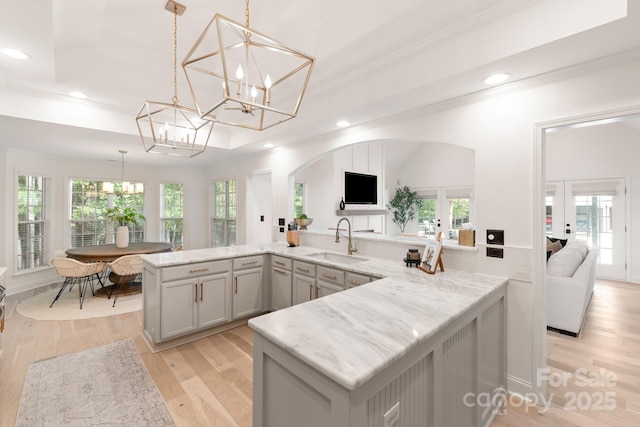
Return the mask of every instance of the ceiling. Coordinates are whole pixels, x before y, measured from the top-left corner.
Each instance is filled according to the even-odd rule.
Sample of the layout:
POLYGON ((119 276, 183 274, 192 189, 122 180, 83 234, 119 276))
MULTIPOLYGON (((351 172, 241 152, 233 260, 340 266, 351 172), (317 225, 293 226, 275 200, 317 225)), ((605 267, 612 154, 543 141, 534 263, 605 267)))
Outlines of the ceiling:
MULTIPOLYGON (((355 126, 364 126, 382 118, 472 94, 490 95, 629 61, 640 59, 640 0, 453 0, 443 3, 439 0, 407 0, 393 3, 365 0, 309 2, 284 0, 253 1, 250 5, 251 27, 289 46, 316 57, 317 61, 298 117, 261 133, 217 124, 214 128, 214 140, 205 153, 192 159, 150 155, 144 152, 134 118, 145 100, 170 102, 173 92, 173 14, 164 10, 165 0, 0 0, 0 47, 13 47, 25 51, 33 58, 24 62, 0 55, 0 147, 10 147, 70 158, 117 159, 120 148, 128 150, 128 161, 161 165, 192 164, 207 165, 264 152, 266 141, 280 147, 318 135, 341 132, 335 125, 338 119, 347 119, 355 126), (480 80, 498 71, 512 73, 511 81, 499 88, 487 88, 480 80), (80 90, 90 97, 84 101, 68 96, 71 90, 80 90)), ((240 0, 181 0, 187 9, 178 20, 178 63, 182 60, 215 13, 244 23, 244 3, 240 0)), ((181 105, 193 106, 181 68, 178 69, 178 91, 181 105)))

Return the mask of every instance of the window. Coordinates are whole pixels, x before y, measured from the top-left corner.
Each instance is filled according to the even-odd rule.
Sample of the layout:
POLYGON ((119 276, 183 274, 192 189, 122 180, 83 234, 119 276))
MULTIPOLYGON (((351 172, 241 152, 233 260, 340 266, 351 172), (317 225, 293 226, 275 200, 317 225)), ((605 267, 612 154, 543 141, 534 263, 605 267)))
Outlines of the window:
POLYGON ((468 188, 463 188, 459 189, 446 189, 448 212, 448 230, 449 238, 458 238, 458 230, 462 229, 463 224, 470 222, 470 196, 471 190, 468 188))
POLYGON ((294 217, 298 219, 301 214, 305 213, 305 196, 306 184, 297 182, 294 185, 294 217))
POLYGON ((417 192, 422 201, 422 207, 418 213, 418 235, 430 237, 435 237, 436 225, 436 215, 437 209, 436 202, 437 190, 434 189, 430 190, 424 190, 417 192))
POLYGON ((229 180, 227 181, 221 181, 213 183, 211 230, 211 246, 215 247, 235 245, 236 241, 236 180, 229 180))
POLYGON ((183 185, 176 183, 170 183, 168 184, 161 184, 161 211, 160 215, 161 235, 164 241, 171 242, 174 248, 183 247, 183 185))
MULTIPOLYGON (((71 248, 111 243, 115 243, 115 231, 113 226, 108 226, 105 216, 105 212, 108 207, 119 206, 126 206, 143 213, 144 201, 144 192, 121 194, 121 183, 114 183, 114 193, 107 194, 103 190, 103 182, 88 180, 70 180, 70 197, 69 244, 71 248)), ((140 223, 136 225, 129 225, 130 233, 130 242, 144 242, 144 224, 140 223)))
POLYGON ((17 229, 17 271, 23 271, 48 266, 47 252, 48 234, 46 202, 48 179, 40 176, 18 175, 17 205, 18 216, 17 229))

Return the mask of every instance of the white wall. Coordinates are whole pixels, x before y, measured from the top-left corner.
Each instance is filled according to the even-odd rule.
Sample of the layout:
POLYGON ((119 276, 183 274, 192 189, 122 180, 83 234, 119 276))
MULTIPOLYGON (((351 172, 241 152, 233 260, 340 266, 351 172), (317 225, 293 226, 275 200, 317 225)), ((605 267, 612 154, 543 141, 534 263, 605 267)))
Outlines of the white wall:
POLYGON ((629 269, 627 277, 629 281, 640 283, 640 218, 636 213, 640 211, 640 133, 637 129, 629 127, 624 121, 602 125, 565 129, 549 133, 547 137, 547 181, 611 178, 630 178, 630 185, 628 189, 628 196, 631 206, 628 210, 631 214, 627 219, 630 252, 627 256, 629 269))

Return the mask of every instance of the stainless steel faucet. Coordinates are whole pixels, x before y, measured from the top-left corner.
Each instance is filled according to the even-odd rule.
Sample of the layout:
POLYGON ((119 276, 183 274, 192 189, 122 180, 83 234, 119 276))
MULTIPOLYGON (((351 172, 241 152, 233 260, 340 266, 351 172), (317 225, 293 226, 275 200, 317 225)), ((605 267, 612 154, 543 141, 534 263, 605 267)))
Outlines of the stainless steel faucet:
POLYGON ((351 225, 349 220, 345 217, 343 217, 338 221, 336 229, 336 238, 335 242, 338 243, 340 242, 340 237, 339 228, 342 221, 346 221, 348 225, 348 254, 351 255, 355 252, 357 252, 357 249, 352 243, 351 225))

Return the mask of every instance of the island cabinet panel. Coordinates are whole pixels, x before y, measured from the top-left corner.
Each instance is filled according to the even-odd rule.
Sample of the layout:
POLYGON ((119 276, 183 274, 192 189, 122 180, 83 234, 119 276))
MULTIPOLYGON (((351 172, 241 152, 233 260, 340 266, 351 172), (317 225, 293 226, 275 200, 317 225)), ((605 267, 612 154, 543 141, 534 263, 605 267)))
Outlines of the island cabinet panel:
POLYGON ((157 268, 143 262, 143 336, 152 350, 167 348, 163 346, 155 347, 155 344, 172 342, 177 338, 202 333, 208 329, 229 323, 232 319, 232 301, 231 297, 232 283, 232 260, 217 260, 207 262, 183 264, 157 268))
POLYGON ((326 427, 357 427, 384 426, 384 415, 398 403, 399 420, 394 426, 485 426, 490 424, 502 403, 497 397, 503 396, 506 382, 506 358, 505 293, 503 289, 499 294, 481 302, 380 370, 363 383, 348 387, 299 358, 257 331, 254 335, 254 380, 253 427, 291 427, 303 425, 316 425, 326 427), (478 402, 494 402, 494 406, 481 406, 478 402), (479 393, 489 392, 485 399, 478 399, 479 393))
POLYGON ((227 322, 231 320, 231 311, 228 302, 230 298, 230 272, 196 278, 193 278, 161 283, 160 310, 161 339, 168 339, 227 322))

